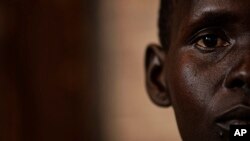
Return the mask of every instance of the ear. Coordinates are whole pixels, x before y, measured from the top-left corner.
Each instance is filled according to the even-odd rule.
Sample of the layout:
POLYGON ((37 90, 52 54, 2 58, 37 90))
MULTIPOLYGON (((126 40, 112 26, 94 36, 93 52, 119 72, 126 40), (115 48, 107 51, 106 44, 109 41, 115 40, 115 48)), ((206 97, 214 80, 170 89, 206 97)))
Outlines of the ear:
POLYGON ((171 104, 167 86, 165 85, 164 70, 163 71, 164 67, 165 55, 163 48, 159 46, 154 44, 152 44, 148 46, 146 50, 145 60, 146 80, 146 85, 147 91, 152 101, 159 106, 166 107, 170 106, 171 104))

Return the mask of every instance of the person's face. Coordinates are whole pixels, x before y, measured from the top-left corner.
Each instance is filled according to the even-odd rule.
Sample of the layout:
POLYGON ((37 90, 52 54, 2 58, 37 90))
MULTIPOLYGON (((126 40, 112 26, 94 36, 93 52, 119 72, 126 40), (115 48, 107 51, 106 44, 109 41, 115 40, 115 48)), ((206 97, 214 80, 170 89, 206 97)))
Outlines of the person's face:
POLYGON ((250 0, 188 0, 183 0, 176 3, 171 26, 172 29, 170 33, 171 39, 167 50, 164 50, 159 47, 151 45, 146 52, 146 73, 147 89, 150 96, 155 103, 162 106, 167 106, 172 105, 174 109, 180 133, 184 141, 198 141, 202 140, 213 141, 228 140, 229 136, 229 125, 245 125, 250 123, 250 9, 250 0))

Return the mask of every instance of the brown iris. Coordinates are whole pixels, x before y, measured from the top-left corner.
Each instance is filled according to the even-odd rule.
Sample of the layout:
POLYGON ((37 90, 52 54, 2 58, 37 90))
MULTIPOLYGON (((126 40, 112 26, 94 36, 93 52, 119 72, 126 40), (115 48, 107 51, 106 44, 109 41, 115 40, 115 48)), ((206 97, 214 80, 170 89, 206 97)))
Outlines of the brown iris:
POLYGON ((196 43, 196 46, 203 48, 212 48, 221 47, 225 47, 229 45, 229 43, 221 38, 215 34, 209 34, 205 35, 201 37, 200 38, 196 43))

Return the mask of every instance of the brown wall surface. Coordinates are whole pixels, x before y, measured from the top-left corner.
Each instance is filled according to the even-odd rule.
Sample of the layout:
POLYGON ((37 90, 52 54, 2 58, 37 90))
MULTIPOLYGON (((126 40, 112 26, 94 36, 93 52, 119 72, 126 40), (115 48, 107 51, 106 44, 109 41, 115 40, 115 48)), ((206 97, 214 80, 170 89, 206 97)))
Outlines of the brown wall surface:
POLYGON ((98 6, 96 0, 1 0, 0 5, 0 120, 0 141, 127 141, 138 141, 167 140, 176 141, 180 140, 177 129, 172 109, 161 109, 153 105, 147 96, 144 87, 144 78, 143 61, 145 46, 150 42, 157 42, 156 22, 157 18, 158 1, 132 0, 102 0, 98 6))
POLYGON ((86 0, 4 0, 0 2, 0 25, 1 29, 0 66, 0 141, 69 141, 98 140, 98 131, 97 108, 94 104, 95 93, 93 89, 93 67, 91 60, 93 61, 92 51, 95 46, 95 21, 96 15, 93 9, 96 5, 94 0, 90 1, 86 0))
POLYGON ((102 66, 100 72, 102 75, 102 81, 103 81, 101 89, 102 94, 101 105, 103 118, 102 118, 105 136, 105 141, 180 141, 180 139, 175 120, 172 108, 160 108, 154 105, 149 99, 145 90, 144 73, 144 54, 147 43, 158 43, 157 32, 157 20, 159 0, 101 0, 100 5, 101 31, 101 47, 102 57, 101 61, 102 66))

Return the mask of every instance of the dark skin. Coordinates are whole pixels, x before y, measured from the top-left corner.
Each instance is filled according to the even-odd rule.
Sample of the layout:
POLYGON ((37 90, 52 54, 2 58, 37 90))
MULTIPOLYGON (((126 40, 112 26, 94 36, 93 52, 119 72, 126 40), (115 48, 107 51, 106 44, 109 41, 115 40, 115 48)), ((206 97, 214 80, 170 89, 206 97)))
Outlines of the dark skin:
POLYGON ((245 125, 250 123, 250 9, 250 0, 179 0, 174 6, 172 24, 171 22, 170 42, 167 47, 162 47, 158 45, 149 45, 146 52, 146 80, 147 90, 150 97, 155 104, 165 107, 173 106, 178 126, 181 136, 184 141, 217 141, 228 140, 229 136, 229 125, 245 125))

